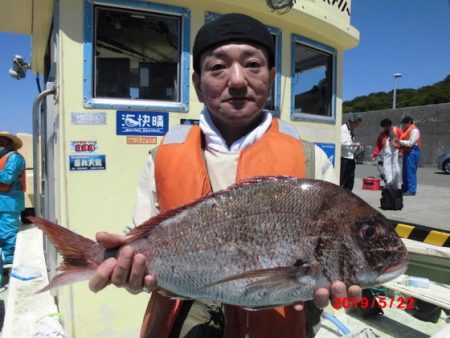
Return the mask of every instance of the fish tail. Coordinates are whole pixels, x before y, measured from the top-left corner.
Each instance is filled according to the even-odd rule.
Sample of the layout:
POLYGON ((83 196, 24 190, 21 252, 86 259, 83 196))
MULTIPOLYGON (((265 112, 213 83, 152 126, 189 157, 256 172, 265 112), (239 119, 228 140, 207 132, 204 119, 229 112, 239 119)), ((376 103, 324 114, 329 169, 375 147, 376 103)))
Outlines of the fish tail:
POLYGON ((63 257, 63 261, 58 270, 61 272, 53 278, 49 284, 37 292, 40 293, 64 285, 71 284, 75 282, 90 279, 94 274, 96 269, 104 260, 106 250, 101 245, 94 241, 77 234, 74 232, 57 224, 41 218, 31 216, 27 218, 44 232, 54 245, 56 249, 63 257))

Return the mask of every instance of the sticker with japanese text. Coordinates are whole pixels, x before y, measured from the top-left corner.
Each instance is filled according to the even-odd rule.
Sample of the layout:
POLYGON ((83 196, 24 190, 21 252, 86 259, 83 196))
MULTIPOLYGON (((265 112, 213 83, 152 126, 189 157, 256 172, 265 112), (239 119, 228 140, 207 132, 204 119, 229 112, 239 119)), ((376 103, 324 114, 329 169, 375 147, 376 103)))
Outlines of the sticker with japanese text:
POLYGON ((98 145, 97 141, 72 141, 71 140, 70 145, 72 151, 78 153, 90 153, 94 152, 98 149, 98 145))
POLYGON ((69 158, 70 171, 85 171, 102 170, 106 170, 106 155, 70 155, 69 158))
POLYGON ((71 124, 74 125, 106 125, 107 120, 107 116, 106 112, 72 112, 71 115, 71 124))
POLYGON ((153 136, 127 136, 127 144, 157 144, 157 137, 153 136))
POLYGON ((143 112, 117 111, 116 124, 116 134, 119 135, 146 136, 163 136, 168 132, 169 122, 168 113, 162 112, 143 112))
POLYGON ((314 143, 323 150, 334 167, 335 163, 335 144, 329 143, 314 143))

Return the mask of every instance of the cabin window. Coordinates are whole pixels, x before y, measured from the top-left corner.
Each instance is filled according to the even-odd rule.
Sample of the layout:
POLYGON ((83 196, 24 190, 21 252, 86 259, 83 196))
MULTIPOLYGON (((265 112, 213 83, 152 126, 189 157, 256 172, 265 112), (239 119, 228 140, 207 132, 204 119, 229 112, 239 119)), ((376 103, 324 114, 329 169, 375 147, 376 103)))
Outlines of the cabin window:
POLYGON ((291 119, 298 120, 310 120, 334 123, 335 119, 335 77, 336 51, 332 48, 294 34, 292 46, 292 67, 291 90, 291 119))
MULTIPOLYGON (((281 30, 277 28, 271 26, 267 26, 267 28, 271 34, 274 42, 275 50, 275 64, 276 74, 275 79, 266 102, 265 109, 271 112, 275 116, 279 117, 281 112, 280 109, 281 75, 281 53, 282 43, 281 30)), ((208 22, 218 18, 221 14, 214 12, 207 12, 205 17, 205 21, 208 22)))
POLYGON ((270 110, 274 116, 280 117, 280 103, 281 81, 281 49, 282 45, 281 38, 281 32, 278 28, 267 26, 273 38, 275 49, 275 63, 276 75, 266 103, 265 109, 270 110))
POLYGON ((111 7, 96 5, 91 6, 87 12, 92 11, 92 29, 87 28, 86 40, 92 39, 92 43, 85 43, 85 105, 89 107, 130 108, 182 111, 188 111, 188 105, 189 61, 189 34, 188 11, 177 7, 129 1, 126 8, 111 7), (129 6, 136 7, 130 10, 129 6))

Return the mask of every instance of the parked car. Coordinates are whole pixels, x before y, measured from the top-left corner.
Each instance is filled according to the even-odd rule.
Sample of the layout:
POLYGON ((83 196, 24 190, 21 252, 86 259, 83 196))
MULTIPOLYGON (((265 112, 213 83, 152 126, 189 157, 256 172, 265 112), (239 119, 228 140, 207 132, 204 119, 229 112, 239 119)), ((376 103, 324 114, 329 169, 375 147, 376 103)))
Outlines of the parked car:
POLYGON ((450 174, 450 152, 447 153, 442 155, 438 157, 437 162, 437 167, 441 170, 443 170, 446 174, 450 174))

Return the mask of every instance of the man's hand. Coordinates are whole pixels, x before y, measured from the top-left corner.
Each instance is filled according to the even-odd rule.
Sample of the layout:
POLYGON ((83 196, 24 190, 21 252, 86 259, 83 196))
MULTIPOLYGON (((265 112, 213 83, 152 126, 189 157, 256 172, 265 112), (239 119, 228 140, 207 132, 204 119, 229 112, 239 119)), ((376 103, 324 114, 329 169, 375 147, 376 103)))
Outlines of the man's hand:
MULTIPOLYGON (((131 293, 136 294, 143 291, 150 292, 156 287, 156 281, 154 277, 150 275, 144 276, 145 272, 145 256, 142 254, 135 254, 134 249, 130 246, 124 246, 120 251, 116 258, 108 258, 98 267, 94 276, 89 283, 89 287, 93 292, 97 292, 103 289, 111 283, 118 287, 125 287, 131 293)), ((122 245, 126 242, 127 236, 112 234, 105 232, 100 232, 96 234, 97 241, 104 247, 108 249, 116 248, 122 245)))
MULTIPOLYGON (((315 290, 314 299, 313 298, 314 303, 319 309, 323 309, 328 305, 330 301, 330 297, 335 298, 343 299, 347 297, 351 299, 356 298, 359 300, 362 296, 362 290, 359 286, 355 285, 350 286, 348 289, 344 283, 340 281, 336 281, 332 283, 330 292, 327 288, 320 288, 315 290)), ((298 311, 303 310, 303 303, 294 304, 294 308, 298 311)))
POLYGON ((362 296, 362 290, 359 286, 355 285, 350 286, 348 289, 344 283, 340 281, 336 281, 332 283, 330 291, 324 288, 320 288, 315 291, 314 300, 315 305, 319 308, 325 308, 329 304, 330 298, 337 298, 342 299, 347 298, 353 299, 355 298, 359 300, 362 296))

